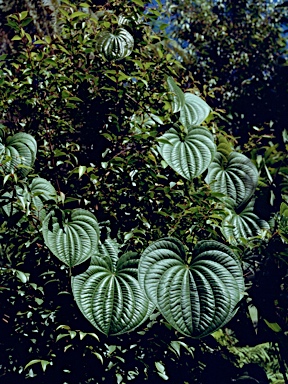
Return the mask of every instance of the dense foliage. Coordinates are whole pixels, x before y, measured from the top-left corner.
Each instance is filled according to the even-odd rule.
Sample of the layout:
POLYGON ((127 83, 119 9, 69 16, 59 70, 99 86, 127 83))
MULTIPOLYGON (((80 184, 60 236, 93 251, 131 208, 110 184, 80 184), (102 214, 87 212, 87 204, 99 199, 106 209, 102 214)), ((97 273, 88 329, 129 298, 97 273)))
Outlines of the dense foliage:
POLYGON ((0 348, 1 378, 10 384, 25 381, 65 383, 136 382, 223 383, 251 378, 283 382, 287 365, 287 278, 288 196, 287 132, 283 131, 279 148, 270 136, 255 134, 241 147, 218 121, 226 116, 220 111, 214 112, 203 98, 198 87, 205 89, 205 76, 201 85, 175 56, 167 36, 161 32, 155 33, 151 27, 160 15, 159 9, 146 8, 140 0, 126 3, 116 0, 101 6, 66 1, 41 2, 42 11, 49 17, 38 22, 32 2, 25 2, 27 9, 6 9, 9 43, 0 59, 1 122, 0 131, 0 220, 0 295, 2 316, 0 348), (254 209, 255 199, 259 202, 269 190, 269 214, 254 209), (276 206, 270 186, 275 184, 278 191, 276 206))
POLYGON ((280 143, 282 129, 285 125, 287 104, 287 55, 286 51, 287 17, 286 8, 280 6, 282 1, 270 1, 260 0, 256 1, 244 0, 235 1, 231 0, 222 1, 206 0, 204 1, 168 1, 166 11, 170 16, 171 24, 169 28, 171 34, 177 41, 180 47, 178 51, 196 80, 200 82, 212 107, 226 110, 226 119, 221 122, 239 141, 243 145, 248 141, 249 134, 253 133, 253 125, 265 131, 261 132, 269 135, 272 131, 280 143))

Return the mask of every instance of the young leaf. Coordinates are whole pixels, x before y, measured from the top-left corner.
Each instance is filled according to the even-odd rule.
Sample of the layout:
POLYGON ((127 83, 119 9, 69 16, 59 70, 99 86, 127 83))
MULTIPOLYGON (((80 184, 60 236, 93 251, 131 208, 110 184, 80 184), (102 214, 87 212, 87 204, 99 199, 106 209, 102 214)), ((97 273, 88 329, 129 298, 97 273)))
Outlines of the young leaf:
POLYGON ((172 112, 175 113, 181 110, 183 107, 185 103, 185 99, 184 94, 180 87, 176 84, 172 77, 169 76, 167 79, 168 88, 169 90, 172 94, 170 98, 171 100, 172 108, 172 112))
POLYGON ((108 60, 119 60, 124 58, 130 55, 133 49, 134 45, 134 39, 132 35, 124 28, 118 28, 114 33, 107 31, 100 32, 98 36, 96 46, 96 50, 100 53, 108 60))

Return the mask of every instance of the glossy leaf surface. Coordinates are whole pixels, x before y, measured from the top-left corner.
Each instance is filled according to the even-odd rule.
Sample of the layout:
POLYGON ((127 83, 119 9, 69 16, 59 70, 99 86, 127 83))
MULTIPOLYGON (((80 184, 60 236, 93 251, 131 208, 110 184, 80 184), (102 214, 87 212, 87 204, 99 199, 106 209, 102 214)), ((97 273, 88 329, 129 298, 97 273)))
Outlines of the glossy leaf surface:
POLYGON ((181 333, 197 338, 208 335, 228 322, 235 313, 235 308, 242 296, 244 289, 243 275, 240 263, 236 256, 227 246, 215 241, 203 241, 197 244, 192 252, 192 261, 189 263, 184 260, 187 258, 185 250, 181 242, 174 238, 163 238, 151 244, 142 254, 139 265, 139 282, 148 297, 157 307, 168 322, 181 333))
POLYGON ((206 181, 211 187, 213 191, 222 193, 231 198, 235 203, 238 208, 248 202, 255 190, 258 183, 258 173, 257 169, 250 159, 241 153, 231 152, 227 158, 218 152, 217 152, 213 161, 209 166, 206 181))
POLYGON ((163 158, 171 168, 185 178, 190 180, 202 174, 206 170, 213 159, 216 151, 216 147, 214 143, 213 135, 205 128, 200 126, 198 127, 189 127, 187 133, 184 138, 181 138, 181 133, 174 128, 169 129, 165 134, 161 136, 161 139, 165 139, 165 142, 161 142, 159 146, 159 151, 163 158))
POLYGON ((208 104, 202 99, 198 96, 190 93, 184 93, 185 101, 183 106, 180 111, 180 121, 183 125, 187 127, 200 125, 208 116, 210 112, 210 108, 208 104))
POLYGON ((36 157, 37 149, 37 144, 34 138, 29 134, 23 132, 19 132, 12 136, 7 138, 6 142, 0 143, 0 167, 5 175, 10 174, 16 173, 24 177, 29 173, 34 163, 36 157))
POLYGON ((173 79, 172 77, 168 77, 167 80, 168 88, 171 93, 170 99, 171 99, 172 108, 172 112, 174 113, 178 112, 184 107, 185 101, 185 97, 184 93, 181 89, 176 83, 173 79))
POLYGON ((86 272, 72 278, 72 289, 76 302, 84 316, 99 330, 105 334, 114 335, 130 332, 144 322, 154 309, 154 305, 147 299, 139 285, 137 278, 138 265, 139 259, 136 253, 130 252, 118 257, 119 250, 116 242, 111 239, 107 239, 104 244, 99 244, 99 251, 93 256, 91 265, 86 272))
POLYGON ((269 226, 267 222, 261 219, 253 212, 254 206, 254 201, 250 201, 247 205, 243 210, 239 212, 234 210, 233 207, 230 208, 227 215, 223 221, 222 227, 223 233, 229 242, 233 244, 241 243, 241 239, 248 239, 255 236, 260 236, 264 234, 269 230, 269 226))
POLYGON ((114 33, 107 31, 100 32, 98 36, 97 41, 96 48, 98 52, 104 55, 107 60, 119 60, 125 57, 130 55, 133 49, 134 45, 134 39, 132 35, 124 28, 118 28, 114 33))
POLYGON ((97 221, 93 214, 83 209, 76 209, 68 213, 63 211, 53 211, 47 215, 43 222, 42 230, 45 243, 52 253, 64 263, 70 267, 77 265, 87 260, 97 249, 99 238, 99 230, 97 221))

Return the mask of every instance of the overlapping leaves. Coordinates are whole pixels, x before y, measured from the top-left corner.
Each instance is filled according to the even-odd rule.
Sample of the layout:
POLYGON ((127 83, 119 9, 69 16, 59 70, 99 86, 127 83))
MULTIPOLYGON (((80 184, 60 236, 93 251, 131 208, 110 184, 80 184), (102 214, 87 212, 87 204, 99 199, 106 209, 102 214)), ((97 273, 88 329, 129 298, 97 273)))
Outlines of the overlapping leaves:
POLYGON ((215 241, 203 241, 197 244, 192 253, 192 259, 189 263, 185 261, 187 257, 182 243, 174 238, 163 238, 150 245, 141 256, 139 266, 139 283, 149 299, 154 303, 165 318, 173 327, 183 334, 198 338, 208 335, 228 322, 235 313, 235 308, 242 296, 244 285, 241 265, 234 253, 227 246, 215 241))
POLYGON ((173 169, 183 177, 190 180, 202 174, 206 170, 213 159, 216 151, 216 147, 214 143, 213 135, 206 128, 199 126, 195 127, 189 127, 183 139, 181 136, 183 134, 174 128, 169 129, 160 139, 159 151, 163 158, 172 169, 173 169))
POLYGON ((64 263, 70 267, 80 264, 90 258, 97 248, 99 239, 99 230, 98 223, 93 214, 86 210, 82 209, 77 209, 67 212, 56 210, 52 211, 44 218, 42 230, 45 243, 52 253, 64 263))
POLYGON ((180 111, 180 122, 186 127, 197 126, 201 124, 208 116, 211 110, 208 104, 202 99, 198 96, 194 94, 188 93, 184 93, 181 89, 175 82, 172 77, 168 77, 167 80, 168 88, 171 94, 170 98, 172 107, 172 112, 176 113, 180 111))
POLYGON ((98 252, 93 255, 91 264, 87 271, 75 277, 72 277, 72 289, 76 302, 84 316, 98 329, 105 334, 116 335, 131 331, 145 321, 154 309, 154 305, 147 299, 140 287, 137 278, 138 265, 139 259, 136 253, 130 252, 124 254, 119 257, 119 249, 116 242, 108 238, 104 244, 100 244, 98 252))

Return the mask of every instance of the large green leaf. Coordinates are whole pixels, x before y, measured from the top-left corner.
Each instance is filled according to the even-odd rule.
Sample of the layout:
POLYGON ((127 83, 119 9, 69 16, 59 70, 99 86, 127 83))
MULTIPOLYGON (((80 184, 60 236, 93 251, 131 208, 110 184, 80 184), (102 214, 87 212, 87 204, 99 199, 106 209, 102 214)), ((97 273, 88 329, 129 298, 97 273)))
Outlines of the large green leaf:
POLYGON ((34 163, 36 157, 37 149, 37 144, 34 138, 30 135, 26 133, 20 132, 12 136, 7 138, 6 142, 0 143, 0 169, 2 168, 4 175, 10 174, 17 173, 24 177, 29 173, 34 163))
POLYGON ((178 112, 184 107, 185 101, 185 97, 184 93, 181 89, 175 82, 172 77, 168 77, 167 80, 168 88, 169 90, 172 94, 170 98, 172 107, 172 112, 174 113, 178 112))
POLYGON ((44 220, 42 230, 45 243, 52 253, 64 263, 70 267, 77 265, 87 260, 97 249, 99 238, 99 229, 97 220, 92 213, 83 209, 77 209, 67 212, 56 210, 49 213, 44 220))
POLYGON ((210 185, 212 190, 224 194, 234 200, 237 208, 246 204, 253 194, 258 183, 258 173, 257 169, 250 159, 241 153, 231 152, 227 158, 221 153, 217 152, 212 163, 209 165, 206 181, 210 185))
POLYGON ((255 236, 262 236, 269 230, 269 226, 267 222, 261 219, 253 212, 254 206, 254 202, 252 199, 239 213, 239 210, 235 211, 233 207, 233 203, 229 206, 228 204, 227 215, 224 219, 222 225, 222 229, 223 233, 227 239, 230 243, 236 245, 237 243, 241 243, 243 239, 248 239, 255 236))
POLYGON ((208 335, 228 322, 235 313, 235 309, 244 292, 244 284, 242 271, 240 263, 236 256, 227 246, 215 241, 203 241, 197 244, 192 253, 192 262, 185 262, 186 254, 182 243, 174 238, 163 238, 151 244, 143 253, 140 258, 138 279, 140 284, 147 296, 158 308, 167 321, 176 329, 182 333, 196 338, 208 335))
POLYGON ((189 93, 184 93, 185 101, 183 106, 180 111, 180 121, 183 125, 187 127, 200 125, 208 116, 211 110, 208 104, 202 99, 196 95, 189 93))
POLYGON ((216 151, 216 147, 214 142, 213 135, 205 128, 200 126, 198 127, 189 127, 187 133, 184 138, 181 138, 181 133, 174 128, 169 129, 165 134, 161 136, 162 141, 159 146, 159 152, 168 165, 183 177, 190 180, 202 174, 206 170, 213 159, 216 151))
POLYGON ((99 330, 105 334, 115 335, 130 332, 144 322, 152 313, 154 306, 146 297, 139 285, 137 278, 138 266, 139 258, 136 253, 130 252, 124 254, 118 258, 119 249, 117 243, 111 239, 106 239, 105 243, 99 245, 99 251, 93 255, 91 266, 82 274, 72 278, 72 289, 76 302, 84 316, 99 330))
POLYGON ((125 57, 130 55, 133 49, 134 45, 134 40, 132 35, 124 28, 117 28, 113 33, 108 31, 104 31, 99 33, 97 37, 97 41, 96 48, 98 52, 104 55, 107 60, 119 60, 125 57))

